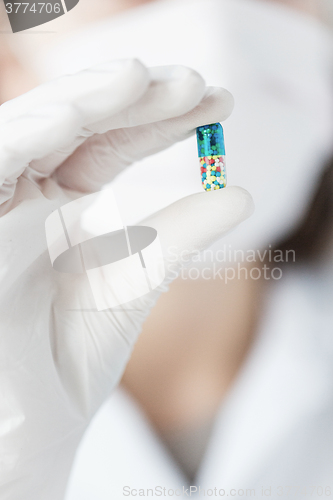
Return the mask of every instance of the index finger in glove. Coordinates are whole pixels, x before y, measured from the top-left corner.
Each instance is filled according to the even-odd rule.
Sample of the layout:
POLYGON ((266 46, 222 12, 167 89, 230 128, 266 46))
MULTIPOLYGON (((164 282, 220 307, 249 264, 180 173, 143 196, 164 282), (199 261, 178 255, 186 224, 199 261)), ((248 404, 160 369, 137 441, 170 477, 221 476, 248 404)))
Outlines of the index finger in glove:
POLYGON ((139 61, 135 59, 114 61, 92 67, 72 75, 67 75, 43 84, 28 92, 14 99, 3 104, 0 108, 0 127, 15 119, 25 115, 33 116, 36 110, 58 103, 66 104, 76 108, 81 116, 81 125, 83 126, 94 123, 118 112, 132 104, 144 94, 150 84, 150 76, 147 68, 139 61))
POLYGON ((0 203, 6 200, 14 188, 16 179, 29 164, 32 160, 37 159, 50 155, 54 151, 78 146, 83 140, 80 134, 88 136, 93 133, 84 129, 85 125, 103 120, 107 117, 118 113, 140 99, 149 86, 150 78, 148 70, 137 60, 130 60, 121 62, 104 64, 74 75, 67 76, 41 86, 15 99, 4 104, 0 108, 0 185, 5 184, 5 194, 3 189, 0 203))
POLYGON ((96 192, 105 184, 110 181, 125 168, 134 162, 163 150, 189 137, 194 132, 195 128, 201 125, 225 120, 231 113, 233 106, 233 97, 227 90, 220 88, 208 87, 202 100, 195 108, 181 116, 142 126, 112 130, 102 135, 94 135, 83 144, 56 170, 55 175, 58 181, 64 186, 83 192, 96 192))
POLYGON ((150 83, 148 89, 140 99, 130 106, 115 114, 110 114, 104 119, 86 125, 78 134, 77 140, 68 147, 60 149, 39 161, 35 161, 31 164, 32 176, 42 172, 45 176, 49 175, 59 166, 84 142, 86 138, 95 134, 102 134, 111 130, 134 127, 157 122, 185 114, 197 106, 205 94, 206 88, 203 78, 195 71, 189 68, 181 66, 149 67, 150 83))
MULTIPOLYGON (((31 172, 27 172, 27 176, 34 180, 51 175, 54 169, 64 161, 87 137, 113 128, 133 126, 178 116, 190 110, 199 103, 205 91, 205 83, 201 76, 193 70, 179 66, 173 66, 147 69, 139 61, 131 60, 97 66, 74 75, 61 78, 53 82, 45 84, 22 96, 7 103, 0 108, 0 129, 9 131, 0 145, 0 155, 1 159, 0 178, 17 177, 16 172, 21 173, 32 161, 31 172), (50 102, 54 106, 66 107, 78 120, 77 126, 68 134, 68 139, 56 141, 57 148, 47 133, 52 126, 53 114, 49 116, 49 123, 36 122, 36 116, 45 115, 45 109, 50 109, 50 102), (26 121, 27 126, 22 128, 22 120, 26 121), (17 152, 20 148, 19 159, 17 152)), ((61 135, 62 126, 58 123, 59 133, 53 129, 53 139, 61 135)), ((67 129, 66 118, 63 125, 67 129)))

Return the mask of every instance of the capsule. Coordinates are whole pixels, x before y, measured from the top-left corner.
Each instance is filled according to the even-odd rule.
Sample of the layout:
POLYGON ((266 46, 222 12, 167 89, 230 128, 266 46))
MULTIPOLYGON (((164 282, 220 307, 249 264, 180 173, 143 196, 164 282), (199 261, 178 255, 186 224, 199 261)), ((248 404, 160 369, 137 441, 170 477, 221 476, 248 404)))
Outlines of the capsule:
POLYGON ((225 151, 224 134, 223 129, 220 123, 216 123, 209 125, 201 126, 197 128, 197 133, 198 155, 200 160, 200 164, 202 183, 203 187, 206 191, 210 191, 220 189, 226 187, 225 151))

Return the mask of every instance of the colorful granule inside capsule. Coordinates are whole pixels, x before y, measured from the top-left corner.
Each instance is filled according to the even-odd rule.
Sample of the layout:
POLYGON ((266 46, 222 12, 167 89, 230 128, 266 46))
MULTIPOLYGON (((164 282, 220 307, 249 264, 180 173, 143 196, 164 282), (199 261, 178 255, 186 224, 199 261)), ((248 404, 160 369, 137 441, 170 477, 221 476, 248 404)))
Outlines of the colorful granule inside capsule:
POLYGON ((220 189, 226 187, 225 151, 224 134, 223 129, 220 123, 216 123, 214 124, 202 126, 197 128, 197 135, 198 153, 200 161, 202 184, 206 191, 210 191, 220 189))

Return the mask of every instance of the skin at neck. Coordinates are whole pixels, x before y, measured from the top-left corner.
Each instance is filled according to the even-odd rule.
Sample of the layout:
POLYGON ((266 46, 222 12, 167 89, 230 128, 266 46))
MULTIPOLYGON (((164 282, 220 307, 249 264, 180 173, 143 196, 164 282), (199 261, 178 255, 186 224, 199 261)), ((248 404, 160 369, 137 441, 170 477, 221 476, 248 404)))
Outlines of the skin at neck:
POLYGON ((226 284, 220 279, 202 280, 178 279, 172 284, 168 293, 161 296, 157 305, 146 322, 123 378, 123 384, 139 403, 155 427, 161 435, 184 429, 194 431, 212 420, 222 400, 237 374, 251 345, 260 313, 259 306, 263 289, 263 283, 246 278, 244 272, 244 279, 231 281, 226 284))

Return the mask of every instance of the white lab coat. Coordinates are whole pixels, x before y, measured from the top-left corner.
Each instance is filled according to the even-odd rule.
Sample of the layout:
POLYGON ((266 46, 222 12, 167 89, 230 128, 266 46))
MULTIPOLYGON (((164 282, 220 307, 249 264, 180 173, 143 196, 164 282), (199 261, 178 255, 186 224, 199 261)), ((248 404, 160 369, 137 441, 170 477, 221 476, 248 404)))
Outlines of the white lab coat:
MULTIPOLYGON (((258 498, 263 498, 262 489, 274 499, 281 498, 281 486, 286 493, 288 487, 292 487, 293 498, 307 498, 314 487, 313 498, 319 498, 322 487, 328 493, 333 484, 333 274, 327 267, 323 270, 304 269, 286 273, 282 280, 274 284, 268 297, 263 321, 257 338, 243 367, 226 400, 221 403, 205 456, 197 476, 196 485, 204 489, 224 489, 227 495, 242 498, 242 490, 254 489, 258 498)), ((121 500, 124 486, 139 490, 160 486, 176 490, 189 486, 137 404, 120 388, 100 410, 89 428, 78 452, 66 500, 121 500)))

